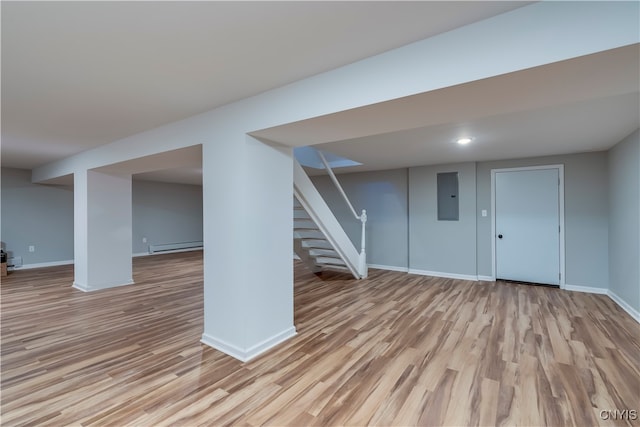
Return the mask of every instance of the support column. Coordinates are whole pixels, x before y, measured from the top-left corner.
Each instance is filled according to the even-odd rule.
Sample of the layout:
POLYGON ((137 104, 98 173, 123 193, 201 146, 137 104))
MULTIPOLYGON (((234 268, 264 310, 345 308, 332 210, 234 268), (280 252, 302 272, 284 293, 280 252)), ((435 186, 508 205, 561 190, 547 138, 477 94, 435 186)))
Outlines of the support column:
POLYGON ((204 273, 204 332, 201 341, 242 361, 248 360, 296 334, 293 322, 293 264, 292 260, 293 200, 293 172, 292 151, 290 147, 270 146, 244 134, 222 142, 217 141, 203 145, 204 273))
POLYGON ((83 291, 90 291, 124 285, 132 284, 132 203, 131 176, 116 176, 92 170, 75 172, 74 177, 74 263, 75 277, 73 286, 83 291))

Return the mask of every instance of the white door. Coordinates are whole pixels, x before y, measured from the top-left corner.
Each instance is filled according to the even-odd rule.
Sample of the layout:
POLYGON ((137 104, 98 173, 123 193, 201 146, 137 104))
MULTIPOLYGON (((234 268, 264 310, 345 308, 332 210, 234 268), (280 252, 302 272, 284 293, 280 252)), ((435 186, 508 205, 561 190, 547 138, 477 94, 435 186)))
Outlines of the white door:
POLYGON ((559 191, 559 169, 535 169, 533 170, 495 172, 495 218, 496 278, 534 283, 560 285, 560 224, 559 191))

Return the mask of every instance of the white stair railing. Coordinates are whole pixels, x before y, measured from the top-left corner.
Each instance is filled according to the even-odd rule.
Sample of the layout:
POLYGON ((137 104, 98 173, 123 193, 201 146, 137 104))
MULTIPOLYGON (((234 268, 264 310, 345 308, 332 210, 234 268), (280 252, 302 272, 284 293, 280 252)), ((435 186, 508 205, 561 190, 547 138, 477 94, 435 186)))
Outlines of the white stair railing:
POLYGON ((359 270, 360 264, 358 251, 355 247, 306 173, 300 164, 294 158, 294 195, 326 240, 339 256, 344 263, 346 268, 357 278, 362 278, 359 270))
POLYGON ((348 206, 355 218, 361 221, 361 248, 359 256, 358 271, 361 278, 366 278, 368 275, 368 268, 366 260, 366 226, 367 216, 365 208, 362 210, 361 215, 358 215, 355 210, 326 159, 324 155, 320 150, 316 150, 317 153, 331 179, 348 206))

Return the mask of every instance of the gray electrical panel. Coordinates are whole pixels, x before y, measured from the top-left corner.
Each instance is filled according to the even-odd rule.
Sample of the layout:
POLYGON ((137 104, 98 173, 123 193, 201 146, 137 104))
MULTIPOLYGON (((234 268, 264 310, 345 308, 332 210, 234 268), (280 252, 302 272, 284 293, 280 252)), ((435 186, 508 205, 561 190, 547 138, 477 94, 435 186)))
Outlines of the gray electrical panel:
POLYGON ((458 172, 449 172, 445 173, 437 173, 437 204, 438 220, 447 221, 459 221, 459 197, 458 172))

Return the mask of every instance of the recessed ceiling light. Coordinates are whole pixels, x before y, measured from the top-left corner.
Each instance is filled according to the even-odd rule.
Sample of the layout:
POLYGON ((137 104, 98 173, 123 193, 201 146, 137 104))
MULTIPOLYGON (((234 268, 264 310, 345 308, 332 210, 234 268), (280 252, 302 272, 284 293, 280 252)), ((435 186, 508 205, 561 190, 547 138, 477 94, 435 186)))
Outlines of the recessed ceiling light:
POLYGON ((461 145, 465 145, 470 143, 471 141, 472 143, 473 138, 467 137, 463 137, 465 138, 459 138, 456 142, 461 145))

